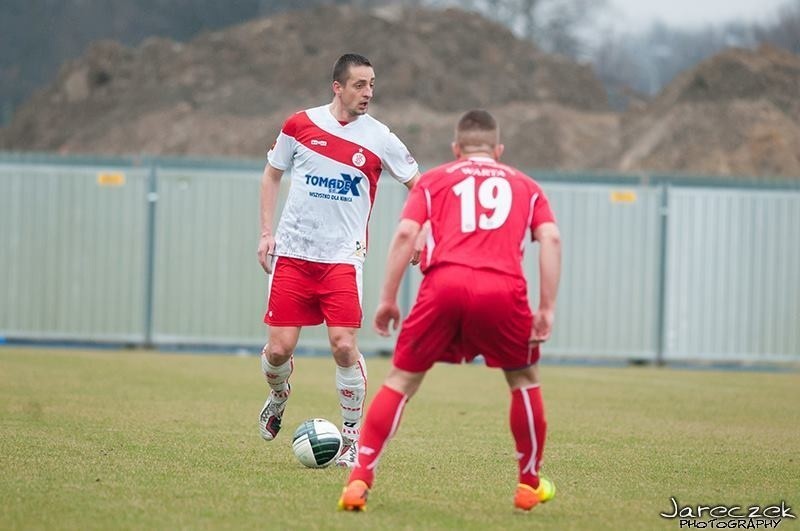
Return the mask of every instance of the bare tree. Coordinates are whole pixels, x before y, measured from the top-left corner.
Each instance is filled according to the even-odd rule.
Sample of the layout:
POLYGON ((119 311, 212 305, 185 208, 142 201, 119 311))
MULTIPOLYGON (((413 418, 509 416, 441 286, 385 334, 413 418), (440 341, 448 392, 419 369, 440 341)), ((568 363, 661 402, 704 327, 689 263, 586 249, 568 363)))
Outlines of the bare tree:
POLYGON ((540 0, 518 0, 518 9, 520 17, 522 21, 522 35, 526 38, 533 41, 535 40, 537 31, 537 20, 536 11, 541 2, 540 0))
POLYGON ((729 47, 751 48, 759 44, 752 26, 741 23, 732 23, 719 27, 708 27, 697 30, 681 30, 656 22, 645 32, 638 34, 609 34, 594 48, 591 59, 597 74, 610 93, 632 91, 642 94, 655 95, 680 72, 692 67, 701 61, 729 47))
POLYGON ((795 0, 780 9, 775 24, 759 26, 755 31, 757 40, 770 43, 788 50, 794 53, 800 53, 800 0, 795 0))
POLYGON ((507 26, 520 36, 532 41, 545 50, 574 57, 584 55, 580 32, 586 26, 592 23, 594 15, 606 5, 606 0, 428 0, 424 0, 425 5, 432 7, 441 7, 445 4, 479 12, 480 14, 507 26))

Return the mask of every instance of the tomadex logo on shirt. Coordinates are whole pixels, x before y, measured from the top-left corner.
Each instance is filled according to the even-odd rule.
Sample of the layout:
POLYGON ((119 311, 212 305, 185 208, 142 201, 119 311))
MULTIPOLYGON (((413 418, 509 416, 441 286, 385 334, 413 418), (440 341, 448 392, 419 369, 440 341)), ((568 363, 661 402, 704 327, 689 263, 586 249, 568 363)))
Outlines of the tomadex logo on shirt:
POLYGON ((341 178, 331 178, 306 174, 305 176, 307 185, 319 188, 325 189, 328 193, 312 192, 308 193, 313 197, 350 202, 353 199, 349 196, 360 197, 360 193, 358 189, 358 184, 364 178, 361 176, 354 177, 348 174, 340 173, 341 178))

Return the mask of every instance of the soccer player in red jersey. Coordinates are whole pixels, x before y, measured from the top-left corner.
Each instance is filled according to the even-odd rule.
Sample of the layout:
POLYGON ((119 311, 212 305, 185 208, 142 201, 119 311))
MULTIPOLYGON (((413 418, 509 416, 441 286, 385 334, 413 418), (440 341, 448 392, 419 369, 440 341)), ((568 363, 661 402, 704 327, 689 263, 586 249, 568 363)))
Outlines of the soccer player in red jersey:
POLYGON ((385 173, 411 188, 419 178, 418 165, 401 141, 383 124, 367 114, 375 82, 374 70, 367 58, 357 54, 344 54, 334 65, 332 87, 334 95, 331 103, 296 113, 287 119, 268 155, 261 185, 261 235, 257 251, 259 263, 269 276, 269 293, 264 321, 269 325, 269 336, 261 357, 262 370, 271 390, 259 414, 260 435, 269 442, 277 436, 291 390, 289 378, 293 370, 293 353, 302 327, 326 323, 330 345, 336 365, 336 384, 342 416, 343 450, 336 465, 351 467, 355 463, 367 377, 366 366, 356 344, 356 333, 362 322, 362 269, 367 247, 367 226, 380 176, 385 173), (273 220, 283 172, 291 174, 291 187, 277 230, 273 232, 273 220))
POLYGON ((510 425, 517 452, 519 473, 514 505, 525 511, 552 498, 556 489, 551 481, 539 475, 546 432, 546 424, 538 374, 539 344, 549 339, 552 330, 560 272, 560 234, 545 193, 535 181, 518 170, 497 161, 502 153, 497 123, 490 113, 477 109, 464 114, 457 124, 453 151, 457 160, 425 172, 409 195, 390 248, 380 303, 374 318, 374 328, 382 335, 389 336, 389 326, 397 327, 401 316, 397 302, 398 288, 423 222, 431 222, 422 264, 424 277, 415 303, 402 326, 395 349, 391 371, 371 403, 362 428, 358 458, 338 505, 344 510, 363 510, 374 479, 376 466, 388 442, 398 428, 406 401, 416 393, 427 371, 437 362, 463 363, 482 355, 487 366, 502 369, 511 392, 510 425), (522 267, 523 245, 528 233, 539 243, 540 297, 538 311, 531 313, 522 267))

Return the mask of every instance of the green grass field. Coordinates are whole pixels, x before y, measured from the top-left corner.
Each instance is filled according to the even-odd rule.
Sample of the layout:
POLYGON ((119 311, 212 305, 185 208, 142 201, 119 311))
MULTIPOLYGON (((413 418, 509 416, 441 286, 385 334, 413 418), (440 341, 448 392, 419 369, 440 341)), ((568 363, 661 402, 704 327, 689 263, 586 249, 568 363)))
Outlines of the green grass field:
MULTIPOLYGON (((306 417, 321 416, 339 423, 331 358, 298 358, 282 434, 270 444, 259 439, 256 417, 267 391, 257 358, 116 351, 51 350, 7 347, 0 349, 0 529, 680 529, 678 521, 658 517, 670 507, 670 496, 690 505, 787 503, 800 517, 800 373, 546 366, 541 370, 550 430, 543 471, 557 483, 556 500, 527 514, 514 513, 510 504, 516 477, 512 441, 507 424, 508 394, 502 375, 479 366, 437 366, 405 410, 404 421, 382 460, 366 514, 339 513, 334 508, 347 472, 333 468, 312 471, 297 464, 291 452, 291 432, 306 417)), ((375 391, 389 367, 388 359, 369 359, 371 393, 375 391)), ((779 529, 800 529, 798 521, 782 520, 779 529)))

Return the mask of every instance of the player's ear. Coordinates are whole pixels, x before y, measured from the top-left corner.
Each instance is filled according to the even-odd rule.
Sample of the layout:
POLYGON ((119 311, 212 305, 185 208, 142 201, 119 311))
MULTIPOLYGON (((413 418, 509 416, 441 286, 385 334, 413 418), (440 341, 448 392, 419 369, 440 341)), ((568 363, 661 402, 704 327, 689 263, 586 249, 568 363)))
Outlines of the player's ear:
POLYGON ((496 144, 494 148, 494 157, 497 161, 498 160, 500 159, 504 151, 504 145, 502 144, 496 144))
POLYGON ((460 147, 457 142, 452 142, 451 145, 452 152, 455 158, 458 159, 461 157, 461 151, 460 147))
POLYGON ((335 79, 332 83, 332 89, 335 95, 340 95, 343 89, 342 85, 337 81, 335 79))

